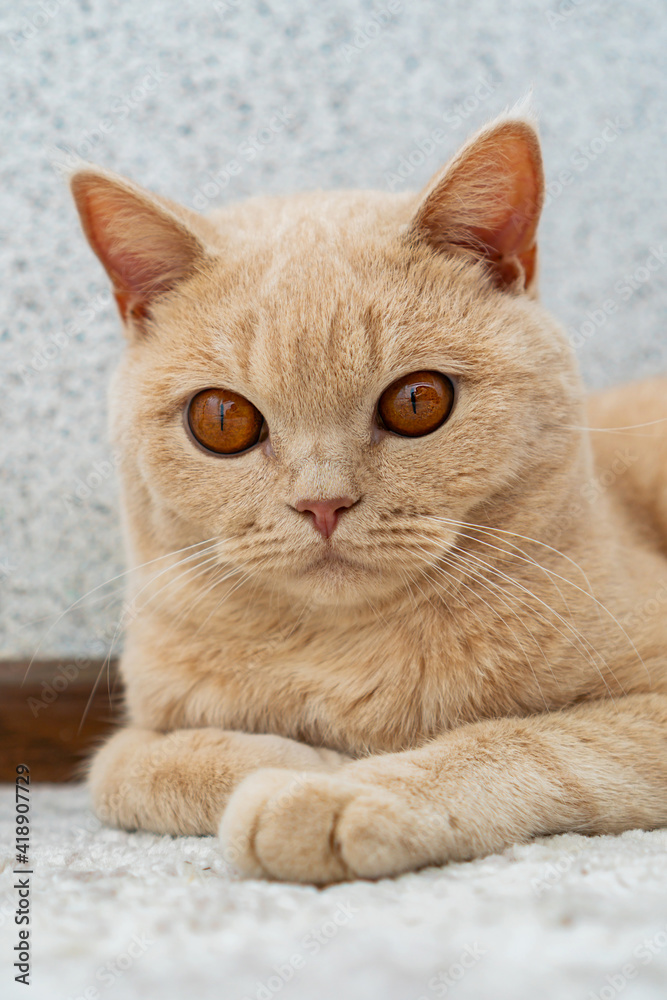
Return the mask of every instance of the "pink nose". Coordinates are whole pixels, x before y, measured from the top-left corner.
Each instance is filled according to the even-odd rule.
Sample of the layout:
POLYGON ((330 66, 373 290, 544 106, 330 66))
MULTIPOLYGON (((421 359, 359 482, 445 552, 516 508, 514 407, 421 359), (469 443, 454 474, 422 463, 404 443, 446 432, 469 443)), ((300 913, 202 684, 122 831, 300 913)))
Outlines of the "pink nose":
POLYGON ((337 524, 340 512, 354 505, 356 501, 347 497, 341 497, 328 500, 313 500, 305 499, 295 503, 295 509, 300 512, 307 512, 311 514, 313 527, 322 534, 324 538, 329 538, 335 529, 337 524))

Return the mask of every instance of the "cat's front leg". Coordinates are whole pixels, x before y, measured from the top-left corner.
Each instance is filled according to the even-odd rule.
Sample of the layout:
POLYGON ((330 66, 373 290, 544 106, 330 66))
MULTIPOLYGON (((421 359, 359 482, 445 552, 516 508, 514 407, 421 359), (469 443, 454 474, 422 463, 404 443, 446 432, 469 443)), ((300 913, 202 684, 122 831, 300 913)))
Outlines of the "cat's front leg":
POLYGON ((127 829, 141 829, 163 834, 211 834, 216 832, 225 804, 234 787, 244 778, 258 768, 296 768, 307 771, 333 769, 348 759, 333 751, 318 749, 279 736, 249 734, 212 728, 186 729, 163 733, 132 727, 117 732, 97 753, 90 766, 89 781, 95 813, 104 822, 127 829))
POLYGON ((605 833, 667 825, 667 697, 656 694, 585 704, 548 715, 485 721, 459 727, 419 749, 350 762, 331 774, 261 771, 245 780, 231 797, 220 827, 221 838, 243 872, 251 875, 318 883, 355 878, 376 878, 450 860, 467 860, 540 835, 570 831, 605 833))

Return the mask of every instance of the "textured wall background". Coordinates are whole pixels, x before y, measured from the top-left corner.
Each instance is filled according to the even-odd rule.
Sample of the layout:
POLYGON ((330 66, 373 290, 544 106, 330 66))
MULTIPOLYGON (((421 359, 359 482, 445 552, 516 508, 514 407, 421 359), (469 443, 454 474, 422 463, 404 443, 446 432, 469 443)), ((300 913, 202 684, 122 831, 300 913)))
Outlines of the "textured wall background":
POLYGON ((122 570, 113 463, 105 432, 105 389, 122 341, 104 275, 83 241, 60 169, 74 151, 192 206, 215 205, 257 193, 339 186, 418 188, 476 125, 522 96, 531 84, 541 120, 551 197, 541 228, 543 297, 573 334, 588 383, 599 386, 667 369, 664 305, 667 265, 664 255, 665 61, 667 21, 662 0, 629 3, 574 0, 505 3, 500 0, 378 0, 377 4, 340 0, 321 6, 305 0, 140 0, 41 0, 3 5, 0 247, 3 265, 1 346, 0 655, 55 654, 98 655, 107 649, 115 625, 112 585, 50 627, 69 604, 122 570))

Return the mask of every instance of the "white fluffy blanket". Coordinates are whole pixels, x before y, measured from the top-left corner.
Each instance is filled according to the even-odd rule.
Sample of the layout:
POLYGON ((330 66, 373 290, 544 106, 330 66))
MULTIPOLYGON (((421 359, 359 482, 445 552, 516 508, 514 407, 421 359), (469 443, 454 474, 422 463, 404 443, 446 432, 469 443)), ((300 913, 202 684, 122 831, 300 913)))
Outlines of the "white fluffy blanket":
POLYGON ((337 885, 326 889, 242 880, 224 864, 216 838, 172 838, 104 829, 89 811, 86 790, 78 786, 36 786, 32 792, 31 987, 13 983, 13 947, 17 942, 13 810, 14 789, 4 785, 0 823, 2 882, 0 890, 0 996, 33 1000, 209 1000, 435 1000, 441 996, 467 1000, 609 1000, 664 1000, 667 996, 667 831, 592 838, 575 835, 546 838, 476 862, 429 869, 393 880, 337 885))

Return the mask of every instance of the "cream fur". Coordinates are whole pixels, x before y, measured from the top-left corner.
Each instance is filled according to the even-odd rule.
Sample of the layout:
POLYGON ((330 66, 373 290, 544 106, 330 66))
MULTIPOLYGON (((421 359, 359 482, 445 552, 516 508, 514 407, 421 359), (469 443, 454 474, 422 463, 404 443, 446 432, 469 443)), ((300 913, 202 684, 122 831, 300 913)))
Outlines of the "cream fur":
POLYGON ((608 832, 667 824, 667 405, 664 379, 586 399, 564 333, 536 300, 535 238, 543 185, 538 139, 530 120, 505 116, 474 138, 421 196, 358 192, 306 194, 284 199, 256 199, 201 219, 95 167, 76 173, 72 185, 86 233, 114 283, 129 342, 111 391, 112 436, 122 455, 123 510, 132 578, 123 671, 128 722, 94 758, 89 778, 98 814, 115 825, 175 834, 220 832, 230 856, 249 874, 316 882, 388 875, 430 863, 483 854, 536 835, 563 831, 608 832), (196 447, 184 426, 183 409, 195 391, 218 386, 243 394, 263 412, 269 433, 254 450, 232 457, 213 456, 196 447), (458 393, 450 420, 432 434, 412 440, 391 435, 376 424, 377 397, 396 377, 424 368, 452 376, 458 393), (301 498, 357 499, 327 540, 293 506, 301 498), (588 431, 647 424, 641 431, 588 431))

